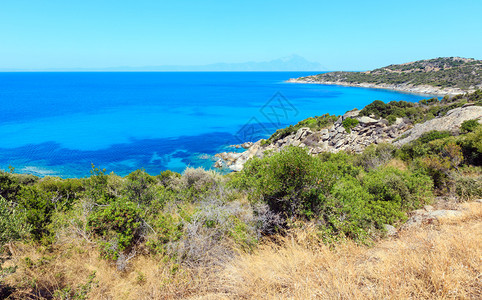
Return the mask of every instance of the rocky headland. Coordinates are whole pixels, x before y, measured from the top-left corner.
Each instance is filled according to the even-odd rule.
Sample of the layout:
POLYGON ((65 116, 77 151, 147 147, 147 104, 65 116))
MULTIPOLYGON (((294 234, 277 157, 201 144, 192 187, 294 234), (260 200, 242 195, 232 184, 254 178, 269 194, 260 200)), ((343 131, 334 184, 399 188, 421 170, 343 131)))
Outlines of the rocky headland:
POLYGON ((289 79, 288 82, 347 86, 367 88, 373 88, 394 90, 403 92, 434 95, 456 95, 474 91, 482 88, 482 61, 468 58, 454 57, 443 57, 427 60, 423 60, 401 64, 392 65, 364 72, 331 72, 298 78, 289 79))
POLYGON ((255 157, 262 157, 270 152, 278 152, 286 147, 291 146, 306 148, 310 154, 315 155, 325 152, 335 153, 341 151, 360 153, 371 144, 390 143, 398 147, 411 142, 427 132, 435 130, 442 131, 448 131, 454 134, 458 134, 461 125, 464 121, 476 119, 482 124, 482 107, 473 103, 466 103, 459 107, 454 108, 439 116, 421 123, 415 123, 408 118, 396 118, 392 125, 386 118, 375 118, 375 116, 360 116, 360 110, 352 110, 339 117, 330 127, 319 130, 313 130, 307 127, 302 127, 284 137, 277 139, 268 144, 266 140, 260 140, 251 144, 245 144, 247 150, 243 152, 225 152, 216 154, 217 160, 214 166, 220 168, 224 167, 234 171, 240 171, 249 159, 255 157), (351 118, 353 126, 348 128, 344 122, 351 118))

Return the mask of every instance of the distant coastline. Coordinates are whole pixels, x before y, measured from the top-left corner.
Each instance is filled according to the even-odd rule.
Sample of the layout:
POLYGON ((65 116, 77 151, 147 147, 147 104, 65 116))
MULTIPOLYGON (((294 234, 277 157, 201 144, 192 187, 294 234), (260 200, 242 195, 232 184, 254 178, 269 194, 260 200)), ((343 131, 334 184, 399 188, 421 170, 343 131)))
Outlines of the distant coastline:
POLYGON ((334 85, 353 87, 368 88, 382 89, 410 93, 426 95, 434 95, 438 96, 453 95, 463 94, 473 92, 476 90, 464 90, 457 88, 442 88, 426 85, 420 85, 416 86, 412 85, 402 84, 397 85, 393 84, 384 84, 362 83, 352 83, 340 81, 335 82, 331 81, 323 81, 311 79, 302 78, 291 78, 285 82, 292 83, 311 84, 334 85))
POLYGON ((392 90, 402 92, 418 94, 438 95, 443 96, 448 95, 450 96, 474 92, 478 89, 482 89, 482 61, 471 58, 453 57, 441 57, 437 58, 387 66, 369 71, 361 72, 350 72, 338 71, 291 79, 287 82, 334 85, 392 90))

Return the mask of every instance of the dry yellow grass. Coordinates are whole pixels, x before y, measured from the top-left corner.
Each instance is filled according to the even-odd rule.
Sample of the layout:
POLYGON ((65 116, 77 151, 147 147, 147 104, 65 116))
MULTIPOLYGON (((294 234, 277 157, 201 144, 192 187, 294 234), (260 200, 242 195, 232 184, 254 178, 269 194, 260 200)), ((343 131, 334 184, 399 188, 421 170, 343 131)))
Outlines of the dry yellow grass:
POLYGON ((395 158, 391 160, 390 160, 387 165, 388 167, 392 167, 403 171, 407 170, 407 166, 405 162, 400 159, 396 158, 395 158))
POLYGON ((254 255, 243 255, 226 270, 224 281, 234 298, 263 299, 417 299, 444 299, 448 298, 471 299, 482 299, 482 203, 472 203, 463 205, 465 215, 455 219, 446 220, 440 224, 401 232, 399 238, 380 241, 373 247, 358 246, 352 243, 339 244, 333 250, 321 244, 315 247, 304 238, 306 231, 297 235, 296 240, 288 237, 282 246, 266 245, 254 255))
POLYGON ((18 288, 12 295, 19 299, 51 298, 54 290, 69 287, 79 292, 92 272, 96 272, 95 281, 88 295, 89 299, 177 299, 181 298, 202 299, 393 299, 482 299, 482 203, 465 203, 460 208, 465 212, 463 216, 444 220, 438 223, 401 232, 397 238, 381 240, 371 247, 356 245, 350 242, 340 243, 330 249, 318 241, 309 227, 294 233, 275 243, 264 244, 253 254, 242 253, 223 270, 180 269, 173 273, 174 265, 160 258, 140 255, 131 261, 129 269, 125 272, 116 271, 115 266, 99 258, 97 249, 85 245, 59 246, 51 250, 40 251, 32 246, 20 245, 13 247, 14 257, 3 266, 18 265, 17 272, 5 278, 4 283, 18 288), (34 265, 28 265, 26 257, 30 258, 34 265))

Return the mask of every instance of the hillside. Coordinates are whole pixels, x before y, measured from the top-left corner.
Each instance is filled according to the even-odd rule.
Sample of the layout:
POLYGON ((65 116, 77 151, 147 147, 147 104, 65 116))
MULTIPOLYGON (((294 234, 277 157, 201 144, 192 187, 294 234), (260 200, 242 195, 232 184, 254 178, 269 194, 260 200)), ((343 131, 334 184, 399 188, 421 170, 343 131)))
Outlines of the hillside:
POLYGON ((288 82, 329 84, 364 87, 393 89, 402 91, 433 94, 458 94, 471 91, 482 88, 482 61, 480 60, 456 57, 445 57, 418 61, 395 65, 391 65, 365 72, 332 72, 288 80, 288 82))

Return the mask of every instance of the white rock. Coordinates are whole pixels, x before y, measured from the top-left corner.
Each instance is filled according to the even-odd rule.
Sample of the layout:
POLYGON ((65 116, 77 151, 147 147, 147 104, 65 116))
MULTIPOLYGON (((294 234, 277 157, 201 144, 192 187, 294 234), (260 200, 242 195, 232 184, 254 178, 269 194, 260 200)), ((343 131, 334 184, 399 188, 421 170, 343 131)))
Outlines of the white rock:
POLYGON ((378 122, 377 120, 366 116, 361 116, 363 117, 359 117, 358 119, 360 123, 365 125, 370 124, 374 124, 378 122))
POLYGON ((463 214, 461 211, 451 210, 437 210, 429 213, 428 216, 434 218, 438 220, 443 219, 457 217, 462 215, 463 214))
POLYGON ((383 226, 387 234, 387 236, 391 237, 396 236, 398 232, 396 228, 393 226, 388 224, 384 224, 383 226))

